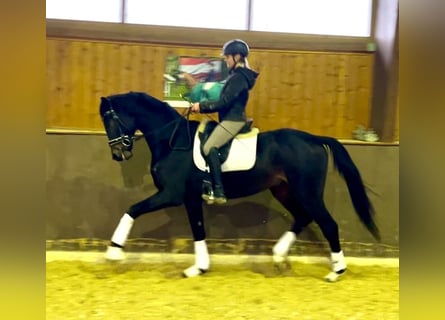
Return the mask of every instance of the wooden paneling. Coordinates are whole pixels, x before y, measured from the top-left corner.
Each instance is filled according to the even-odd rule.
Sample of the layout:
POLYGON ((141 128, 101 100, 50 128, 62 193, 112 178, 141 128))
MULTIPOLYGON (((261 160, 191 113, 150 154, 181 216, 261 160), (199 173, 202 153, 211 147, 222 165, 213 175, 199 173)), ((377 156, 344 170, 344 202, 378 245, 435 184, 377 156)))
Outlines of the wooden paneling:
POLYGON ((262 62, 261 75, 252 93, 248 111, 253 113, 255 121, 261 129, 266 130, 284 127, 298 128, 315 133, 345 138, 351 138, 351 133, 358 124, 367 125, 369 120, 369 110, 372 63, 373 59, 371 55, 363 54, 346 54, 315 52, 281 52, 263 51, 257 54, 252 54, 252 66, 258 61, 262 62))
MULTIPOLYGON (((144 91, 162 99, 163 87, 164 60, 167 54, 175 53, 184 55, 183 49, 136 44, 108 43, 102 42, 47 39, 47 46, 47 91, 47 128, 73 128, 97 130, 103 130, 98 113, 99 100, 101 96, 130 91, 144 91)), ((216 50, 189 50, 189 54, 205 54, 214 55, 216 50)))
MULTIPOLYGON (((359 123, 368 127, 370 112, 370 98, 372 82, 373 58, 372 53, 348 53, 270 50, 262 49, 252 49, 249 61, 252 67, 261 73, 256 85, 252 92, 247 111, 261 130, 266 130, 284 127, 298 128, 309 132, 343 138, 350 138, 353 130, 359 123)), ((130 91, 143 91, 161 99, 163 98, 163 83, 164 63, 166 56, 170 54, 200 56, 219 56, 220 48, 169 45, 52 38, 47 38, 47 128, 71 128, 93 130, 103 130, 98 113, 99 100, 101 96, 130 91)))

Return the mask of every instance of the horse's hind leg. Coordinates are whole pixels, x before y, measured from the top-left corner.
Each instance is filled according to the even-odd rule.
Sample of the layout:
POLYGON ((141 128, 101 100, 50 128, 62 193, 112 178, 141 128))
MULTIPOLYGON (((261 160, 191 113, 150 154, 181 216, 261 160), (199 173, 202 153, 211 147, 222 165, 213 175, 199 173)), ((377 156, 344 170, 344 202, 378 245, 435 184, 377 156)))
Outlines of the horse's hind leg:
POLYGON ((306 210, 311 213, 315 221, 319 226, 323 234, 329 243, 331 251, 331 257, 332 271, 324 279, 332 282, 337 280, 341 274, 343 274, 347 267, 341 247, 339 238, 338 225, 325 207, 322 196, 316 197, 312 194, 306 194, 301 198, 305 199, 303 203, 306 210))
POLYGON ((283 182, 279 185, 271 188, 272 195, 291 213, 294 219, 294 222, 290 230, 285 232, 280 238, 273 248, 273 259, 275 263, 279 264, 286 263, 288 254, 290 248, 296 240, 296 236, 310 223, 313 221, 313 218, 307 213, 302 205, 293 197, 288 184, 283 182))

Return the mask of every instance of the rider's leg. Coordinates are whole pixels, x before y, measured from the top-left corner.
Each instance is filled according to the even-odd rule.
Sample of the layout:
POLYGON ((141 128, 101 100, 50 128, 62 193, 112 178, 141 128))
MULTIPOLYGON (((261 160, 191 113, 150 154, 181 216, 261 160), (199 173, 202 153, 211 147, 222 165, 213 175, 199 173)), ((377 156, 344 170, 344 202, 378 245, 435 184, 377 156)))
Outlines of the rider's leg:
POLYGON ((210 203, 214 201, 219 204, 225 203, 227 201, 225 196, 221 174, 221 166, 218 154, 218 148, 219 148, 231 140, 241 129, 244 126, 245 122, 241 121, 223 121, 217 125, 205 143, 203 149, 204 154, 208 163, 213 186, 214 196, 213 194, 214 199, 209 199, 209 195, 203 193, 203 199, 210 203))
POLYGON ((221 166, 218 153, 218 148, 214 147, 210 149, 210 150, 207 156, 207 162, 209 166, 213 187, 213 191, 214 201, 218 204, 222 204, 228 201, 227 200, 224 191, 221 175, 221 166))

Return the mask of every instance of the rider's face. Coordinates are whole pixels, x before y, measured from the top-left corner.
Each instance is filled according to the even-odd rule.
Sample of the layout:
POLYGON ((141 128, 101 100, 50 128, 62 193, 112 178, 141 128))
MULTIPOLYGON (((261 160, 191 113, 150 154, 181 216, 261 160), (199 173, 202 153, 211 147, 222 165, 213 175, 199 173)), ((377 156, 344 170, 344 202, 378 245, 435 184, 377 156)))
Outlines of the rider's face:
POLYGON ((230 70, 234 67, 235 63, 236 63, 234 59, 236 58, 232 55, 225 55, 224 58, 224 60, 229 70, 230 70))

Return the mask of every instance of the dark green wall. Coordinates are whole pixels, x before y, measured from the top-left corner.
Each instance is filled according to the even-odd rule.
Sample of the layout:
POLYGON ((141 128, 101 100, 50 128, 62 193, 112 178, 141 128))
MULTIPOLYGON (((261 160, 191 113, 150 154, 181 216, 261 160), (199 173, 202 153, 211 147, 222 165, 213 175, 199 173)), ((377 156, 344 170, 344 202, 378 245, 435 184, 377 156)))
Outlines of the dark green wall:
MULTIPOLYGON (((104 249, 120 218, 130 205, 156 192, 149 173, 150 153, 143 139, 135 143, 134 157, 129 162, 119 163, 112 161, 105 135, 47 134, 47 216, 46 227, 47 249, 104 249)), ((357 256, 398 256, 399 208, 399 147, 382 145, 345 145, 361 172, 366 185, 370 188, 369 196, 377 212, 377 221, 382 233, 382 244, 377 244, 360 222, 353 209, 346 186, 341 177, 330 167, 325 192, 326 205, 338 223, 345 253, 357 256)), ((254 196, 238 200, 229 201, 226 206, 212 207, 205 206, 206 225, 211 252, 260 253, 269 253, 271 247, 291 223, 291 218, 267 191, 254 196)), ((128 244, 129 250, 189 252, 191 248, 191 233, 183 206, 162 210, 140 217, 133 227, 128 244)), ((317 225, 312 224, 303 233, 292 252, 299 254, 320 254, 328 250, 317 225)))

